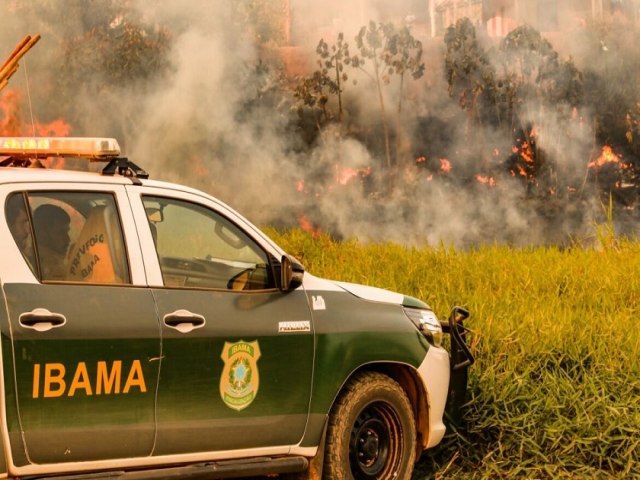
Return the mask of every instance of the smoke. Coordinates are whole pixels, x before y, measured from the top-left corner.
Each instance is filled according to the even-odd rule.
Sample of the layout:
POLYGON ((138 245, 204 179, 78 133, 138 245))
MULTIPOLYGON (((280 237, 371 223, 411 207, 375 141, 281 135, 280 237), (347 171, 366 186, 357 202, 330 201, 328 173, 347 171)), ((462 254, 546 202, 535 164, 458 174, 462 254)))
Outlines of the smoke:
MULTIPOLYGON (((366 74, 351 69, 345 86, 343 127, 323 130, 308 146, 302 141, 291 88, 293 80, 280 78, 282 53, 269 46, 257 47, 256 39, 264 34, 257 26, 253 31, 239 21, 232 2, 196 0, 138 0, 127 2, 147 25, 165 26, 171 33, 170 66, 164 74, 141 85, 113 85, 96 100, 96 87, 104 78, 83 79, 73 99, 85 116, 75 117, 71 135, 117 136, 128 157, 151 173, 152 178, 189 184, 219 197, 258 224, 296 226, 302 214, 337 237, 356 237, 365 241, 392 241, 401 243, 464 246, 497 242, 519 245, 562 243, 577 237, 589 237, 602 210, 598 197, 570 204, 566 190, 542 202, 527 196, 527 188, 520 179, 496 175, 511 152, 512 137, 495 129, 472 133, 464 113, 448 95, 443 70, 443 37, 430 38, 425 2, 405 0, 342 2, 291 0, 291 41, 296 47, 294 69, 315 69, 317 43, 322 38, 331 43, 341 31, 355 53, 355 34, 371 20, 410 24, 414 35, 424 43, 425 75, 417 81, 406 80, 401 129, 393 128, 398 88, 393 82, 384 91, 391 129, 408 137, 391 135, 392 149, 402 159, 392 175, 386 173, 380 111, 376 89, 366 74), (487 186, 474 179, 478 174, 495 176, 497 186, 487 186), (452 172, 440 171, 440 158, 451 162, 452 172), (414 162, 422 156, 427 164, 417 168, 414 162), (345 169, 350 173, 349 181, 341 182, 345 169)), ((571 180, 571 186, 581 190, 587 173, 586 164, 594 156, 595 130, 589 110, 570 112, 570 121, 553 111, 539 112, 539 104, 529 108, 537 129, 537 144, 555 164, 554 175, 571 180)), ((29 87, 40 102, 30 106, 36 113, 47 110, 46 89, 56 75, 65 75, 51 49, 62 34, 29 11, 9 8, 12 24, 0 34, 6 52, 26 33, 42 33, 43 39, 25 61, 38 65, 37 72, 46 78, 29 78, 29 87)), ((571 56, 579 68, 599 69, 593 62, 594 46, 579 41, 561 41, 561 56, 571 56)), ((10 86, 25 89, 26 77, 16 75, 10 86)), ((47 2, 53 12, 62 11, 65 1, 47 2)), ((608 62, 609 70, 624 76, 620 63, 608 62)), ((626 45, 615 45, 617 58, 624 58, 626 45)), ((64 35, 70 38, 74 25, 66 23, 64 35)), ((620 80, 609 77, 612 87, 620 80)), ((336 109, 335 99, 328 106, 336 109)))

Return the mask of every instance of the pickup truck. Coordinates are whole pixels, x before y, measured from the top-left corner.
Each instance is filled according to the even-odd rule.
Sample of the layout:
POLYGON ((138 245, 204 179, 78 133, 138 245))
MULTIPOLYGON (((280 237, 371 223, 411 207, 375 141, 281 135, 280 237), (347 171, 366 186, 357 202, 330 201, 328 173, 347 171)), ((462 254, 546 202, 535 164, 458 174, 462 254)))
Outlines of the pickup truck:
POLYGON ((464 400, 468 367, 474 360, 465 342, 465 310, 456 306, 447 322, 441 323, 429 306, 419 299, 377 288, 323 279, 306 272, 300 263, 229 206, 207 194, 189 187, 149 179, 147 172, 121 154, 115 138, 5 137, 0 138, 0 362, 0 478, 95 479, 210 479, 266 475, 300 479, 409 479, 420 453, 439 444, 445 433, 445 410, 455 419, 464 400), (57 168, 40 168, 54 158, 57 168), (63 167, 80 163, 82 172, 63 167))

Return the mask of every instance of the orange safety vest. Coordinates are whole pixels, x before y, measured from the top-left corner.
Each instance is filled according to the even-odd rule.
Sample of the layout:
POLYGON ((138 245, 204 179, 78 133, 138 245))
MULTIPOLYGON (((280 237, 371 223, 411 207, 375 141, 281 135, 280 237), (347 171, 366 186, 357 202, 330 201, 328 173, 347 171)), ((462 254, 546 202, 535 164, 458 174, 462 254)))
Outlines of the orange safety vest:
POLYGON ((91 283, 122 283, 122 279, 117 275, 114 266, 114 243, 119 243, 121 239, 113 237, 113 229, 109 223, 107 209, 103 206, 95 208, 90 212, 79 236, 70 251, 67 259, 69 280, 91 283))

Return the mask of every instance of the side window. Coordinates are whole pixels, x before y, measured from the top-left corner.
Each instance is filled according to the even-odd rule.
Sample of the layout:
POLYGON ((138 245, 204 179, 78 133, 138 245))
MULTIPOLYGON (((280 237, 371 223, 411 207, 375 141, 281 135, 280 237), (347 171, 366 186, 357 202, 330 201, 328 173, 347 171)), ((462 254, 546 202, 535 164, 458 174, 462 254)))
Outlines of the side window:
POLYGON ((274 288, 274 282, 267 254, 247 235, 235 225, 222 216, 202 206, 179 200, 145 196, 143 200, 156 246, 165 285, 171 287, 194 287, 239 290, 253 290, 274 288))
MULTIPOLYGON (((93 192, 30 192, 26 194, 31 224, 29 229, 34 247, 34 264, 41 280, 112 284, 122 284, 131 283, 120 221, 114 198, 112 194, 93 192)), ((17 243, 20 229, 13 233, 17 243)))

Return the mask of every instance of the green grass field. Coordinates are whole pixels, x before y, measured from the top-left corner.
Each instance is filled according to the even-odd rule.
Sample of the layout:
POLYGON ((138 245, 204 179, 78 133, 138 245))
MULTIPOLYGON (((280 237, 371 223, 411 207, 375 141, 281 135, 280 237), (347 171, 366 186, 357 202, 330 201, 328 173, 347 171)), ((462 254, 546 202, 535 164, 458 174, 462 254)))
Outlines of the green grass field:
POLYGON ((513 478, 539 479, 640 478, 640 243, 621 241, 600 242, 598 248, 591 247, 514 249, 504 246, 485 246, 463 252, 445 247, 412 248, 393 244, 364 244, 354 240, 338 242, 327 236, 313 237, 301 231, 267 231, 277 243, 302 261, 308 271, 320 277, 372 285, 408 294, 425 300, 443 320, 454 305, 462 305, 472 313, 467 323, 476 363, 470 370, 469 402, 465 414, 466 428, 448 434, 440 446, 422 456, 413 479, 480 479, 513 478))

